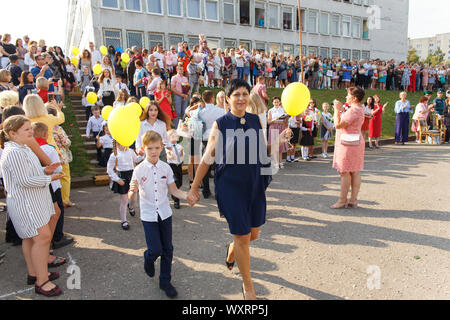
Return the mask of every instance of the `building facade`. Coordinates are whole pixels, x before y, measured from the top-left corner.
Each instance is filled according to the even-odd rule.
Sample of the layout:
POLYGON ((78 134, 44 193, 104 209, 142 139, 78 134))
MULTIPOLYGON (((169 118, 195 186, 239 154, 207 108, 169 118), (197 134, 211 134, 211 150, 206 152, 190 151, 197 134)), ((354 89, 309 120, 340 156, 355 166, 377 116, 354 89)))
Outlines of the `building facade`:
POLYGON ((420 59, 427 59, 428 55, 434 53, 439 47, 445 55, 444 61, 450 61, 450 33, 446 33, 444 34, 437 34, 436 36, 427 38, 409 39, 409 49, 415 48, 418 55, 420 59))
POLYGON ((87 47, 88 41, 94 41, 97 46, 102 45, 127 48, 135 45, 140 47, 151 48, 162 42, 166 48, 186 40, 191 47, 198 42, 198 34, 205 34, 210 47, 236 47, 241 44, 249 49, 253 48, 298 55, 300 50, 299 29, 301 24, 304 55, 312 54, 324 57, 340 56, 345 58, 360 59, 374 58, 402 60, 406 59, 408 47, 408 17, 409 5, 407 0, 301 0, 300 19, 298 19, 298 0, 69 0, 69 7, 66 50, 73 46, 87 47))

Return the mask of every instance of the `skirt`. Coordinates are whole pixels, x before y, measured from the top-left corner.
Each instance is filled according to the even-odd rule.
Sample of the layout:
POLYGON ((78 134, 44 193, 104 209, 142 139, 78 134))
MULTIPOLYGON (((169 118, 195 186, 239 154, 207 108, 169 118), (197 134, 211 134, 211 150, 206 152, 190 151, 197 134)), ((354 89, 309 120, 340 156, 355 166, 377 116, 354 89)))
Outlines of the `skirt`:
POLYGON ((303 146, 313 146, 314 144, 314 138, 311 134, 310 132, 306 131, 304 132, 303 133, 302 138, 300 142, 300 145, 303 146))
POLYGON ((130 184, 133 174, 133 170, 129 171, 127 171, 119 172, 119 177, 125 182, 125 186, 120 186, 117 182, 113 182, 111 189, 114 193, 124 195, 124 194, 128 194, 130 188, 130 184))
POLYGON ((292 132, 293 132, 293 136, 290 141, 290 143, 294 146, 296 146, 299 142, 300 128, 291 128, 292 132))
POLYGON ((369 118, 365 118, 364 121, 364 122, 361 129, 363 131, 367 131, 369 130, 370 120, 369 118))

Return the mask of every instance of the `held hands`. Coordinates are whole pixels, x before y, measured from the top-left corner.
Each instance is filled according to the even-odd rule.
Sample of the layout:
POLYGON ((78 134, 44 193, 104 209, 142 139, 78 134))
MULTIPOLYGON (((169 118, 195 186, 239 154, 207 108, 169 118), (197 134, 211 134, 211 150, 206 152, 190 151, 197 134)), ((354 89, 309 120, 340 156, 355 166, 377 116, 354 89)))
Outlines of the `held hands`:
POLYGON ((55 181, 60 179, 66 176, 66 175, 62 173, 59 173, 51 175, 51 181, 55 181))
POLYGON ((52 164, 46 167, 44 171, 46 175, 51 175, 55 172, 54 171, 58 169, 58 167, 62 165, 62 163, 56 163, 52 164))
POLYGON ((188 194, 186 199, 190 206, 192 207, 196 206, 194 205, 199 202, 201 198, 200 197, 200 193, 199 195, 198 189, 191 188, 191 189, 188 194))
POLYGON ((139 189, 138 181, 136 180, 135 180, 130 183, 130 193, 137 193, 139 189))

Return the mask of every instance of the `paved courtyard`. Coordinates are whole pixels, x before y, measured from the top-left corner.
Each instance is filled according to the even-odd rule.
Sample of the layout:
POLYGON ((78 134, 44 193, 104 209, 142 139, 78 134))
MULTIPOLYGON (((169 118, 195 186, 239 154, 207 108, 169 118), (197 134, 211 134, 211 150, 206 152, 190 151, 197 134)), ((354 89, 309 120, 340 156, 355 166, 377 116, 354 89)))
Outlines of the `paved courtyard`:
MULTIPOLYGON (((267 223, 262 230, 261 238, 252 244, 252 274, 257 295, 268 300, 296 299, 450 299, 450 182, 450 145, 436 146, 409 144, 405 146, 386 146, 379 150, 367 152, 359 209, 332 210, 328 208, 336 201, 339 190, 339 177, 331 165, 331 159, 290 164, 276 176, 267 193, 268 203, 267 223)), ((57 299, 142 299, 155 300, 167 298, 158 286, 158 280, 148 278, 143 269, 143 253, 146 247, 143 229, 138 216, 130 219, 131 231, 122 231, 119 220, 119 197, 112 194, 107 187, 72 190, 72 199, 78 206, 66 211, 65 231, 76 238, 75 245, 57 250, 57 254, 66 257, 71 256, 81 271, 81 290, 67 289, 67 264, 57 269, 63 276, 55 282, 63 288, 65 294, 57 299)), ((179 299, 222 299, 242 300, 240 281, 237 266, 231 273, 224 265, 227 244, 231 240, 225 220, 220 218, 214 200, 202 201, 193 209, 184 202, 181 210, 174 211, 173 241, 174 245, 173 282, 179 293, 179 299)), ((5 214, 1 213, 0 249, 7 250, 7 256, 0 268, 0 299, 43 299, 26 285, 26 268, 20 247, 13 247, 4 243, 5 214)))

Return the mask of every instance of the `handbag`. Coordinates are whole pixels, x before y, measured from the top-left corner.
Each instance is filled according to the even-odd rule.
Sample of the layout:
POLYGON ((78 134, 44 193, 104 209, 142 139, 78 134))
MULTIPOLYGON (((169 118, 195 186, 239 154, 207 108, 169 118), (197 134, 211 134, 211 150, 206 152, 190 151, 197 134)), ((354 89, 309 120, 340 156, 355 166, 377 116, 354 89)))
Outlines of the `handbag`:
POLYGON ((361 142, 360 140, 361 136, 360 134, 341 134, 341 144, 347 146, 360 146, 361 142))

